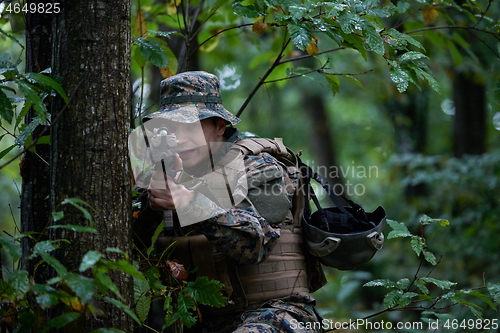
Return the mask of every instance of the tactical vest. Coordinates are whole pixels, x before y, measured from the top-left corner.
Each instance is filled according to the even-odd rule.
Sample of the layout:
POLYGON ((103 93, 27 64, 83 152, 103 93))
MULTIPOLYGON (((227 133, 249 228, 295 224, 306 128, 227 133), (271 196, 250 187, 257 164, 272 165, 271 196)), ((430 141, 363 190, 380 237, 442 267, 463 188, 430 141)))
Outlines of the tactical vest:
MULTIPOLYGON (((203 234, 190 235, 186 237, 160 237, 158 241, 160 248, 167 246, 173 242, 177 241, 172 257, 177 259, 186 266, 197 267, 196 274, 221 281, 224 285, 224 293, 230 300, 227 306, 219 309, 208 307, 201 309, 204 314, 215 315, 247 310, 256 308, 268 300, 289 296, 295 292, 312 292, 322 287, 326 282, 321 266, 317 260, 309 254, 304 245, 301 224, 301 220, 305 199, 303 194, 297 193, 293 198, 292 207, 287 209, 288 214, 272 227, 280 229, 280 237, 268 258, 260 264, 245 266, 238 266, 229 260, 210 243, 203 234)), ((296 192, 301 191, 301 177, 298 169, 297 156, 284 146, 281 139, 252 139, 241 140, 235 143, 233 149, 238 149, 245 155, 257 155, 263 152, 267 152, 281 162, 290 177, 297 177, 299 182, 296 192)), ((208 185, 215 191, 223 190, 216 177, 211 177, 211 181, 208 185)), ((259 208, 256 204, 257 210, 266 218, 259 208)))

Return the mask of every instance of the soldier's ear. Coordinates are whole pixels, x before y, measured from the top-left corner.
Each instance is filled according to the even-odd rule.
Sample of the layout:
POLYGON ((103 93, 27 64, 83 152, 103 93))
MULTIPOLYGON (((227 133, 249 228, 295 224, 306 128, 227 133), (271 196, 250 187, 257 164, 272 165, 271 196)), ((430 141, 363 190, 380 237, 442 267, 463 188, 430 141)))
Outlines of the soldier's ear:
POLYGON ((216 118, 215 125, 217 133, 217 135, 223 135, 226 129, 227 123, 228 123, 225 119, 221 118, 216 118))

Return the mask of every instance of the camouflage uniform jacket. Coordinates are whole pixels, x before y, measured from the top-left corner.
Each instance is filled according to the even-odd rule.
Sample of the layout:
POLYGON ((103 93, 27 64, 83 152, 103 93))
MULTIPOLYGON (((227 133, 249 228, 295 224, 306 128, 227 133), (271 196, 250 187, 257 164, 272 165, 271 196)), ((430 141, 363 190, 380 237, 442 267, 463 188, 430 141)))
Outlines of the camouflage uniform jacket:
MULTIPOLYGON (((204 195, 197 194, 185 211, 177 212, 180 216, 188 215, 192 218, 202 221, 182 229, 195 230, 203 234, 214 247, 214 251, 224 254, 225 258, 239 267, 258 264, 263 262, 268 258, 280 237, 281 228, 292 223, 291 208, 292 197, 298 185, 298 170, 296 175, 268 153, 244 156, 245 175, 248 182, 248 193, 229 209, 222 208, 204 195)), ((320 320, 314 309, 315 301, 308 292, 299 292, 278 300, 270 300, 267 305, 260 308, 259 313, 247 312, 245 318, 259 318, 259 325, 268 318, 276 317, 276 312, 292 314, 292 317, 283 315, 282 319, 286 321, 285 326, 290 327, 290 318, 296 318, 297 322, 315 322, 320 320), (264 310, 265 316, 260 316, 264 310)), ((229 327, 235 328, 241 322, 241 312, 231 317, 225 316, 221 319, 216 316, 210 316, 211 320, 205 328, 206 331, 222 332, 224 326, 229 333, 229 327)), ((226 144, 214 156, 214 160, 220 158, 229 150, 233 143, 241 139, 238 130, 230 130, 226 144)), ((151 221, 144 221, 141 215, 142 224, 136 231, 147 232, 142 226, 145 222, 151 225, 151 221)), ((195 176, 202 174, 202 170, 185 170, 195 176)), ((159 214, 150 212, 144 217, 149 218, 159 214)), ((238 184, 235 184, 233 192, 237 192, 238 184)), ((303 332, 299 330, 283 330, 291 332, 303 332)), ((256 322, 252 322, 250 327, 254 327, 256 322)), ((269 321, 275 322, 275 318, 269 321)))

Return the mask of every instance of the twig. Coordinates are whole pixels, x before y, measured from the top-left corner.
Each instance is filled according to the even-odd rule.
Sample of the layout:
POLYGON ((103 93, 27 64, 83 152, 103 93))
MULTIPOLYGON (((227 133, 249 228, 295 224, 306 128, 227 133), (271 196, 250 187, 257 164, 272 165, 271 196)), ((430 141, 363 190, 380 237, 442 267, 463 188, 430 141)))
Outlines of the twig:
POLYGON ((240 108, 236 116, 239 117, 249 103, 250 101, 256 93, 258 89, 262 86, 265 80, 271 73, 279 64, 284 52, 286 48, 289 44, 291 40, 289 37, 284 44, 279 54, 274 62, 262 77, 249 95, 243 104, 240 108))
POLYGON ((206 43, 212 39, 225 32, 235 29, 237 29, 248 26, 252 26, 254 24, 248 23, 250 24, 244 24, 227 28, 219 31, 208 38, 202 42, 195 48, 194 48, 192 53, 193 53, 199 48, 206 43))
POLYGON ((494 36, 498 39, 500 39, 500 34, 495 32, 477 28, 475 26, 469 27, 471 26, 448 25, 445 25, 443 26, 439 26, 427 27, 413 30, 405 32, 407 35, 422 31, 434 30, 447 29, 459 29, 472 30, 482 32, 493 35, 494 36))
MULTIPOLYGON (((37 142, 45 133, 48 130, 49 126, 45 126, 40 133, 32 142, 29 146, 25 147, 21 152, 16 155, 11 159, 5 163, 1 165, 0 166, 0 170, 7 166, 9 164, 16 160, 18 157, 22 155, 32 147, 36 145, 37 142)), ((75 94, 78 89, 87 77, 89 75, 86 75, 75 87, 73 92, 68 101, 64 106, 59 112, 56 117, 52 122, 52 124, 56 123, 62 114, 66 109, 69 105, 75 94)))
MULTIPOLYGON (((310 58, 314 56, 309 54, 304 54, 306 55, 299 56, 292 58, 287 59, 280 61, 279 65, 289 62, 296 61, 310 58)), ((340 50, 346 49, 346 47, 338 47, 336 48, 335 48, 323 51, 318 53, 319 54, 314 55, 315 56, 332 52, 340 50)))

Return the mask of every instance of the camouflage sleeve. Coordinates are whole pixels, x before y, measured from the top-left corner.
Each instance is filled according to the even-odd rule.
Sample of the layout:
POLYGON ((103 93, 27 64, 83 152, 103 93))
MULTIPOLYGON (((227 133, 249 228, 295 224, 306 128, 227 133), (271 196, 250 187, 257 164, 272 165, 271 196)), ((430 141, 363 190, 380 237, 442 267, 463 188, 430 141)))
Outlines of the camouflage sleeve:
MULTIPOLYGON (((255 206, 250 195, 246 195, 241 201, 229 209, 220 211, 221 213, 198 224, 205 236, 222 252, 237 263, 241 265, 257 264, 265 260, 273 249, 279 237, 279 224, 271 224, 255 206)), ((283 202, 285 213, 289 213, 291 200, 288 196, 289 189, 285 189, 287 173, 283 171, 283 166, 276 161, 271 155, 264 153, 257 156, 245 156, 246 175, 249 186, 254 188, 258 194, 255 198, 266 193, 265 187, 271 183, 275 185, 273 191, 279 196, 284 193, 286 198, 283 202)), ((214 204, 209 199, 198 195, 197 200, 203 201, 207 205, 214 204)))

